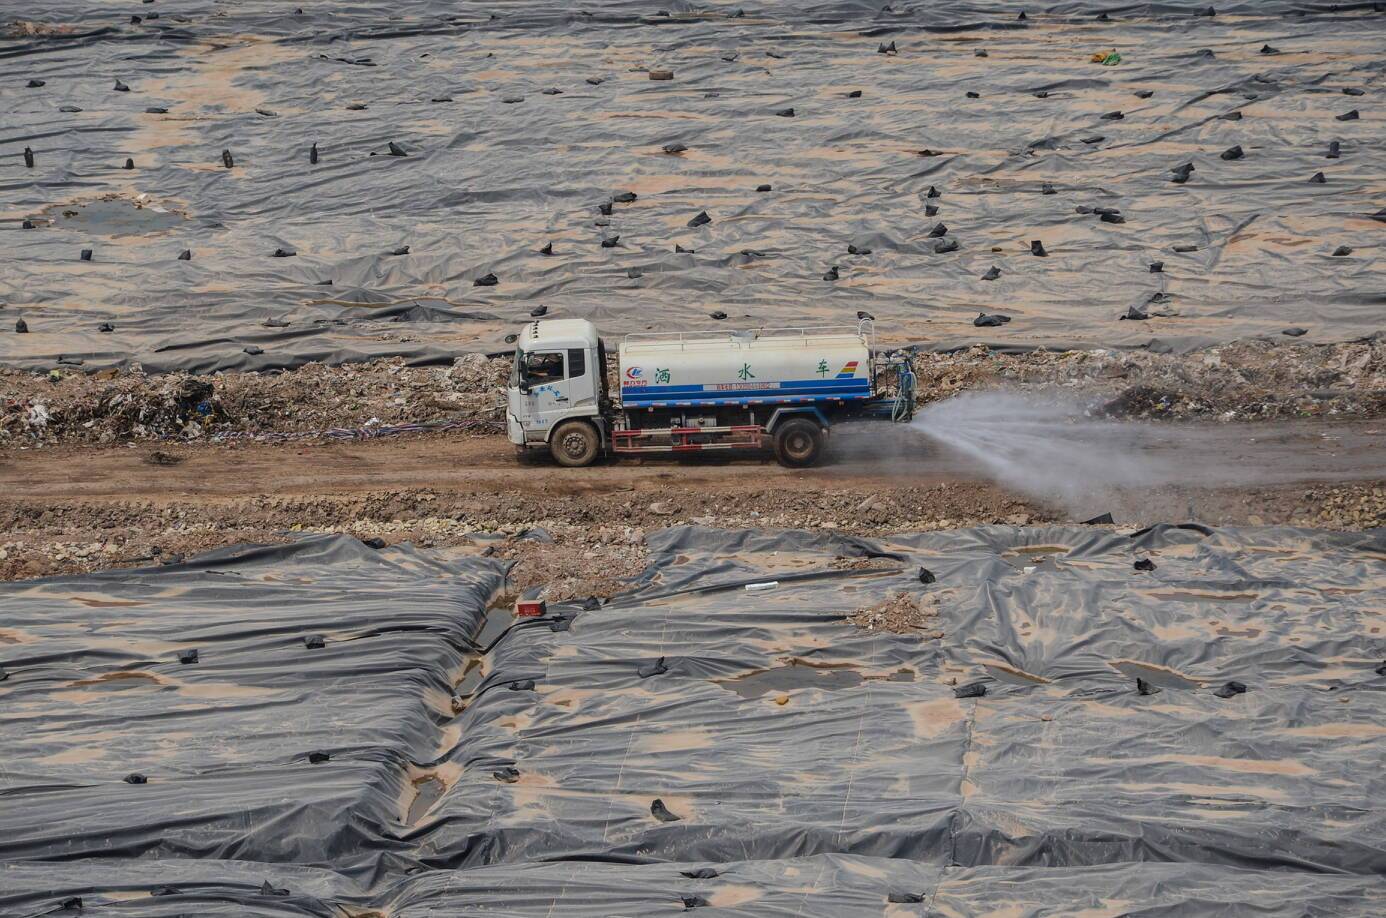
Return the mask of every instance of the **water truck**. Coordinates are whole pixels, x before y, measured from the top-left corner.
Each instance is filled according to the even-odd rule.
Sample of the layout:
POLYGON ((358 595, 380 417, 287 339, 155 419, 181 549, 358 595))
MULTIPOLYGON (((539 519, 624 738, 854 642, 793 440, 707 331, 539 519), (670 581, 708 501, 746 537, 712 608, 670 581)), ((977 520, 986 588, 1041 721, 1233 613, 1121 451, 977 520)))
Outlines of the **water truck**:
POLYGON ((853 326, 627 334, 619 342, 616 370, 619 392, 614 398, 608 380, 605 344, 590 321, 573 319, 534 321, 520 332, 508 387, 507 437, 522 451, 547 450, 558 464, 568 467, 588 466, 604 454, 614 456, 738 449, 772 449, 780 464, 791 467, 810 467, 821 457, 829 430, 838 423, 861 420, 906 421, 913 416, 914 378, 907 358, 875 354, 870 319, 853 326))

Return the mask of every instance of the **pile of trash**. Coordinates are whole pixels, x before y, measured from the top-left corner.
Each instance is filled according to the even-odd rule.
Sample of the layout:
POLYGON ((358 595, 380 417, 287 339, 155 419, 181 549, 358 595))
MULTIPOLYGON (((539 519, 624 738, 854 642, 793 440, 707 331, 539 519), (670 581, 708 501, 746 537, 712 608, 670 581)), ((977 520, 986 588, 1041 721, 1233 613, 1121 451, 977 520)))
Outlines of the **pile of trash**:
POLYGON ((981 345, 949 353, 917 353, 913 359, 921 399, 927 402, 943 400, 965 390, 1000 388, 1015 390, 1069 390, 1094 399, 1109 416, 1148 419, 1272 420, 1300 417, 1364 418, 1386 416, 1386 337, 1378 336, 1358 341, 1325 345, 1299 345, 1254 338, 1180 354, 1143 350, 1100 349, 1063 351, 1000 352, 981 345))
POLYGON ((926 593, 918 596, 903 592, 896 592, 878 604, 856 609, 847 619, 854 625, 869 631, 883 631, 900 634, 921 634, 935 638, 942 638, 944 633, 931 628, 939 617, 939 598, 937 593, 926 593))
POLYGON ((490 553, 490 557, 515 562, 508 575, 510 589, 520 592, 538 588, 540 598, 553 602, 580 600, 595 596, 610 596, 623 590, 648 565, 644 530, 627 526, 623 532, 610 538, 586 539, 577 534, 570 538, 556 537, 546 530, 538 529, 525 531, 500 543, 490 553))
POLYGON ((503 430, 503 388, 510 360, 473 354, 457 358, 451 367, 408 367, 400 357, 332 367, 314 363, 280 373, 222 372, 203 377, 185 373, 150 375, 138 369, 126 373, 111 368, 92 374, 54 370, 45 375, 0 369, 0 446, 27 446, 63 443, 105 444, 138 441, 214 441, 222 439, 270 440, 287 435, 315 435, 342 429, 374 430, 391 425, 424 424, 466 419, 478 422, 467 427, 477 433, 503 430))

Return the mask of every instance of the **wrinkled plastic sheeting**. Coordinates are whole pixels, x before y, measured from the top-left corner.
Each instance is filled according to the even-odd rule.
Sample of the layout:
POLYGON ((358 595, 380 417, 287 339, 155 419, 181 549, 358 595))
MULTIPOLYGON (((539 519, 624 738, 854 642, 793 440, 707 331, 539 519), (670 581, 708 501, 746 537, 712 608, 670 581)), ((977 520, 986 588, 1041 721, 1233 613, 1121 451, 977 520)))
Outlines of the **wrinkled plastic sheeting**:
POLYGON ((396 839, 412 789, 411 772, 440 756, 450 718, 451 677, 467 657, 466 646, 504 569, 486 560, 445 562, 408 549, 372 550, 352 537, 317 537, 285 546, 228 549, 188 563, 159 568, 71 576, 0 585, 0 652, 8 677, 3 683, 4 806, 0 806, 0 861, 110 857, 234 859, 331 867, 344 874, 371 873, 401 845, 396 839), (196 649, 196 663, 180 664, 179 655, 196 649))
MULTIPOLYGON (((137 845, 72 847, 64 839, 114 833, 106 808, 129 793, 158 792, 158 759, 101 769, 103 808, 76 809, 84 787, 35 786, 61 764, 43 760, 72 747, 14 737, 27 787, 0 810, 2 837, 18 834, 0 874, 19 878, 0 905, 37 913, 67 895, 131 898, 162 868, 181 896, 199 883, 253 914, 324 914, 374 908, 396 915, 632 916, 705 907, 736 915, 990 915, 1003 905, 1020 915, 1123 914, 1146 908, 1183 914, 1375 915, 1386 888, 1386 818, 1381 814, 1386 638, 1386 534, 1185 525, 1128 533, 1083 526, 997 527, 866 539, 832 533, 672 529, 650 537, 651 563, 632 591, 595 610, 553 604, 548 617, 511 629, 481 662, 484 677, 441 715, 431 696, 465 668, 463 656, 431 640, 390 646, 386 673, 428 671, 404 705, 357 693, 344 702, 354 715, 325 770, 368 757, 340 751, 394 730, 372 747, 378 772, 294 771, 289 751, 257 771, 264 794, 330 797, 323 841, 266 842, 270 830, 295 837, 320 816, 304 806, 274 818, 240 786, 226 786, 244 842, 150 845, 125 877, 110 856, 141 853, 137 845), (865 630, 843 620, 903 590, 934 610, 918 635, 865 630), (401 792, 421 765, 446 784, 440 795, 401 825, 401 792), (53 808, 56 825, 36 838, 34 795, 53 808), (125 786, 118 776, 133 766, 150 769, 149 785, 125 786), (1215 691, 1234 680, 1248 691, 1221 698, 1215 691), (974 682, 986 693, 959 699, 955 690, 974 682)), ((431 562, 425 553, 371 554, 349 540, 324 540, 296 550, 329 554, 316 576, 281 557, 273 575, 315 594, 329 578, 362 610, 420 616, 441 583, 473 611, 497 574, 482 562, 431 562)), ((214 559, 138 575, 125 598, 178 607, 216 634, 188 581, 225 566, 214 559)), ((54 641, 79 609, 55 596, 81 595, 63 579, 11 587, 3 611, 41 600, 54 641)), ((100 725, 60 720, 55 700, 28 732, 63 728, 148 738, 147 725, 114 709, 100 725)), ((131 840, 192 831, 175 825, 167 804, 119 809, 131 840)), ((204 637, 198 665, 158 669, 181 682, 221 656, 204 637)), ((233 705, 230 733, 264 728, 233 705)), ((130 619, 140 607, 97 607, 92 613, 130 619)), ((333 691, 360 692, 359 678, 342 677, 333 691)), ((168 659, 172 645, 126 651, 168 659)), ((224 902, 197 913, 235 914, 224 902)), ((222 837, 213 820, 196 837, 222 837)), ((281 646, 266 636, 257 658, 281 646)))
POLYGON ((444 915, 482 915, 626 918, 709 906, 716 915, 796 917, 818 915, 864 918, 928 915, 957 918, 1068 916, 1072 915, 1119 916, 1130 914, 1249 915, 1295 918, 1368 915, 1386 884, 1376 877, 1288 874, 1188 864, 1124 864, 1085 869, 961 868, 846 855, 823 855, 806 858, 721 864, 655 864, 638 866, 594 863, 538 864, 483 868, 453 873, 433 872, 406 883, 393 905, 399 918, 427 918, 444 915), (690 878, 701 870, 715 875, 708 879, 690 878))
POLYGON ((0 862, 0 915, 13 916, 104 914, 138 915, 142 918, 181 918, 188 915, 263 918, 338 918, 345 913, 364 914, 367 899, 356 884, 334 871, 286 864, 233 860, 190 860, 173 857, 80 860, 67 865, 38 862, 0 862))
POLYGON ((1001 310, 1014 320, 979 339, 996 346, 1194 346, 1302 326, 1324 341, 1366 336, 1383 328, 1378 177, 1384 166, 1377 101, 1386 18, 1369 3, 1330 6, 1275 0, 1222 3, 1207 17, 1207 0, 1130 5, 1097 22, 1090 4, 919 0, 665 4, 625 0, 584 8, 523 0, 490 9, 417 0, 382 2, 161 0, 154 20, 90 0, 26 3, 0 59, 0 186, 7 194, 0 296, 30 333, 0 335, 0 363, 42 368, 65 356, 91 367, 137 361, 152 370, 262 369, 399 354, 416 363, 445 361, 460 351, 496 351, 539 302, 555 317, 589 317, 606 331, 703 327, 714 306, 735 325, 843 323, 865 307, 894 341, 948 348, 977 342, 976 313, 1001 310), (1117 321, 1156 298, 1177 317, 1117 321), (929 230, 942 219, 958 251, 937 255, 929 230), (639 196, 602 217, 596 208, 626 190, 639 196), (1119 50, 1120 66, 1092 64, 1093 51, 1119 50), (1092 207, 1116 208, 1121 224, 1097 218, 1092 207), (1169 170, 1194 165, 1183 185, 1169 170))
POLYGON ((969 865, 1097 866, 1114 860, 1187 862, 1366 874, 1386 871, 1386 819, 1373 801, 1386 789, 1373 751, 1386 725, 1380 708, 1385 545, 1380 536, 1161 528, 1131 538, 1102 529, 993 529, 914 536, 875 543, 834 536, 675 530, 654 539, 656 573, 640 594, 578 618, 569 630, 496 649, 492 680, 535 680, 533 692, 487 692, 463 714, 461 756, 476 764, 431 814, 437 824, 419 836, 425 858, 451 866, 560 857, 772 859, 833 852, 969 865), (842 616, 901 590, 937 593, 939 641, 875 633, 843 625, 842 616), (747 675, 795 667, 804 680, 801 691, 738 692, 747 675), (902 559, 897 573, 834 567, 834 560, 885 554, 902 559), (948 683, 988 682, 986 698, 959 700, 948 683), (1232 679, 1253 687, 1250 693, 1224 700, 1211 692, 1232 679), (1136 673, 1169 686, 1151 697, 1136 694, 1136 673), (847 686, 816 690, 814 677, 852 673, 847 686), (517 768, 516 783, 495 781, 490 764, 517 768), (1132 571, 1137 556, 1156 559, 1154 576, 1132 571), (744 584, 773 577, 778 589, 747 593, 744 584), (661 657, 668 672, 647 678, 639 669, 661 657), (918 586, 919 563, 938 575, 936 585, 918 586), (652 817, 656 798, 679 820, 652 817), (690 586, 685 575, 702 570, 708 575, 690 586), (665 576, 679 586, 661 596, 665 576))

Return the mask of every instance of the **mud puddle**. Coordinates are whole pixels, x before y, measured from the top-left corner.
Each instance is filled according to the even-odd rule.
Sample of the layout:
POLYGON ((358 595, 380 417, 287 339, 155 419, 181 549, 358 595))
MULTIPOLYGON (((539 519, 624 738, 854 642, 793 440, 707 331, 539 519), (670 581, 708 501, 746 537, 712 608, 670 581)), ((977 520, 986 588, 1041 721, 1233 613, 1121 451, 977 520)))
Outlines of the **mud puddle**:
MULTIPOLYGON (((813 664, 800 660, 791 660, 788 664, 725 680, 714 680, 716 684, 749 700, 757 699, 772 692, 782 692, 805 688, 814 688, 829 691, 837 691, 856 687, 867 681, 881 681, 882 677, 862 675, 849 664, 813 664)), ((907 669, 901 669, 883 678, 887 682, 915 682, 914 673, 907 669)))
POLYGON ((990 675, 998 680, 1009 684, 1025 686, 1043 685, 1050 684, 1051 680, 1040 675, 1033 673, 1000 662, 986 662, 982 665, 990 675))
POLYGON ((1111 661, 1112 667, 1132 679, 1139 678, 1159 687, 1175 689, 1198 689, 1202 683, 1171 668, 1153 664, 1127 660, 1111 661))
POLYGON ((446 785, 437 775, 426 775, 413 781, 414 795, 408 806, 405 822, 409 825, 416 825, 438 801, 446 790, 446 785))
POLYGON ((187 220, 181 215, 153 204, 144 205, 120 198, 76 204, 61 205, 38 215, 36 219, 67 229, 77 229, 98 236, 120 236, 141 235, 166 231, 183 225, 187 220))
POLYGON ((1220 593, 1186 590, 1166 590, 1162 591, 1148 591, 1148 595, 1155 599, 1185 602, 1218 602, 1249 603, 1259 598, 1258 593, 1248 592, 1220 593))
POLYGON ((480 629, 473 639, 473 643, 483 649, 487 648, 517 620, 514 611, 514 597, 503 597, 487 609, 480 629))

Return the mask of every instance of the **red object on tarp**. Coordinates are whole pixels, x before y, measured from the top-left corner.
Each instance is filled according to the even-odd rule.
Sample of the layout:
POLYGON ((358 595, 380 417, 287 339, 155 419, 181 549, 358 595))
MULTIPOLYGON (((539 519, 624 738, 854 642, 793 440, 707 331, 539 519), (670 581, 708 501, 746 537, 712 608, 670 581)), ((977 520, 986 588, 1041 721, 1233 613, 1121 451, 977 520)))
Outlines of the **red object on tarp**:
POLYGON ((546 603, 542 600, 518 600, 515 606, 515 615, 518 617, 535 617, 542 616, 546 611, 546 603))

